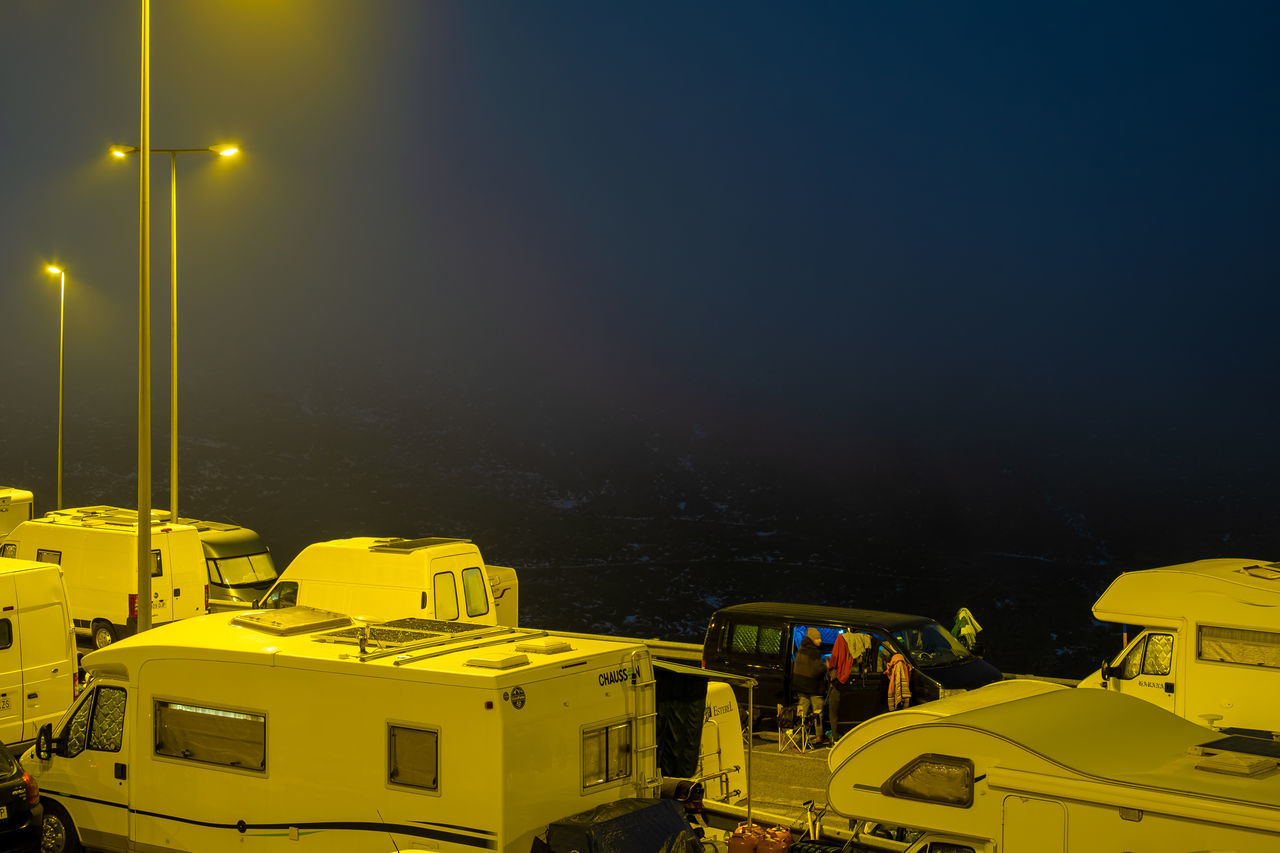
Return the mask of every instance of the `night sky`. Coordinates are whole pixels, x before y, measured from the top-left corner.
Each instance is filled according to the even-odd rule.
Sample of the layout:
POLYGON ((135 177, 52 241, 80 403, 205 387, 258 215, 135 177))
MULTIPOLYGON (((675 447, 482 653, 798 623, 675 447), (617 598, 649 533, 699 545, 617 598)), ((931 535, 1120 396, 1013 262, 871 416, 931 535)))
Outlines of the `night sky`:
MULTIPOLYGON (((197 478, 248 478, 233 465, 200 469, 201 448, 230 444, 278 460, 300 441, 330 442, 349 465, 385 449, 353 427, 325 437, 327 420, 464 430, 498 457, 514 459, 531 435, 624 477, 645 477, 642 465, 623 466, 622 423, 648 434, 704 436, 754 473, 800 494, 849 495, 894 525, 922 511, 989 550, 1000 534, 964 520, 974 496, 1000 507, 1031 493, 1096 529, 1129 530, 1133 559, 1196 559, 1215 549, 1277 559, 1276 366, 1269 339, 1280 281, 1280 10, 1272 3, 651 3, 290 0, 154 3, 152 14, 152 146, 241 145, 238 159, 185 154, 178 164, 183 442, 197 478)), ((0 10, 0 313, 5 331, 0 482, 36 489, 39 510, 52 508, 58 291, 45 263, 67 267, 67 503, 134 501, 139 164, 107 157, 109 144, 138 142, 138 2, 22 0, 0 10)), ((156 506, 167 505, 168 159, 152 159, 155 317, 156 506)), ((310 470, 308 486, 280 496, 319 525, 344 515, 321 507, 364 501, 343 477, 310 470)), ((478 539, 499 536, 480 511, 458 515, 478 539)), ((183 513, 223 515, 194 492, 183 513)), ((328 538, 328 530, 290 530, 283 538, 328 538)))

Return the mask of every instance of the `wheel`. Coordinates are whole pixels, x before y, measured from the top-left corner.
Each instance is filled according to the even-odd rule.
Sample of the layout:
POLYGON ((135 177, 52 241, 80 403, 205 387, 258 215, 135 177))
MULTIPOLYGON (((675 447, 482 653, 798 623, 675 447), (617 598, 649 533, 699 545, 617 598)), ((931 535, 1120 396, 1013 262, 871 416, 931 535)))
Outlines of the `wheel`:
POLYGON ((41 849, 42 853, 80 853, 83 849, 72 821, 64 808, 55 801, 45 798, 43 802, 44 812, 41 849))
POLYGON ((93 624, 92 633, 92 641, 95 649, 101 649, 111 644, 117 639, 116 630, 109 622, 103 621, 98 621, 93 624))

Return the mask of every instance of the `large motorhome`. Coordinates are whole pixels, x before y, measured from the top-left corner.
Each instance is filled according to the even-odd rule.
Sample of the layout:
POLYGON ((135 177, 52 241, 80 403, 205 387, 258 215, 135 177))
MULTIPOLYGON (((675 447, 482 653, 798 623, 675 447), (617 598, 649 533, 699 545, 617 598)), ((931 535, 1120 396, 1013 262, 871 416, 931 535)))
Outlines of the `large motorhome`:
MULTIPOLYGON (((54 564, 62 567, 75 630, 99 648, 137 631, 138 607, 138 527, 136 514, 102 513, 85 510, 53 513, 18 525, 0 545, 0 555, 54 564)), ((189 525, 164 523, 153 520, 150 529, 152 557, 150 610, 152 623, 156 625, 207 613, 207 574, 197 530, 189 525)))
POLYGON ((74 699, 76 686, 76 647, 61 568, 55 565, 0 557, 0 740, 14 752, 20 752, 33 741, 40 726, 59 718, 74 699))
POLYGON ((258 607, 277 608, 302 605, 381 620, 411 617, 518 626, 518 589, 515 569, 486 565, 477 546, 471 540, 439 537, 417 539, 354 537, 315 543, 305 548, 289 565, 271 589, 259 601, 258 607))
POLYGON ((333 613, 299 608, 214 614, 154 629, 85 656, 89 688, 56 726, 46 728, 23 762, 40 784, 49 838, 70 840, 111 850, 284 851, 494 850, 525 853, 548 823, 621 798, 656 796, 659 786, 654 668, 643 642, 556 635, 527 629, 414 619, 370 627, 333 613))
POLYGON ((1132 697, 1097 690, 1049 689, 1025 695, 994 685, 931 705, 926 715, 894 721, 901 711, 862 724, 840 743, 842 756, 828 783, 828 801, 833 811, 859 821, 915 830, 909 840, 854 836, 862 846, 913 853, 938 850, 972 853, 1092 853, 1099 851, 1224 851, 1266 853, 1280 849, 1280 773, 1275 742, 1244 736, 1224 737, 1132 697))
POLYGON ((1121 574, 1093 605, 1093 616, 1102 621, 1145 627, 1116 657, 1079 683, 1081 687, 1098 687, 1140 698, 1194 722, 1229 732, 1271 735, 1280 731, 1280 709, 1275 700, 1280 693, 1280 563, 1245 559, 1211 559, 1121 574))

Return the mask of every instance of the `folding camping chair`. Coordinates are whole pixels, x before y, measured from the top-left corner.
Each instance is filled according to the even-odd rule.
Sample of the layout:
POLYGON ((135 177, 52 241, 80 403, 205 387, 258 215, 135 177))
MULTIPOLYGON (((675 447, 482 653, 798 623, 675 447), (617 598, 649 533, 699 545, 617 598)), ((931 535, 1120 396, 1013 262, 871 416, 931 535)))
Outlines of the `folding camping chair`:
POLYGON ((789 749, 802 753, 817 748, 821 735, 822 717, 820 713, 810 713, 801 718, 796 705, 778 707, 778 751, 783 752, 789 749))

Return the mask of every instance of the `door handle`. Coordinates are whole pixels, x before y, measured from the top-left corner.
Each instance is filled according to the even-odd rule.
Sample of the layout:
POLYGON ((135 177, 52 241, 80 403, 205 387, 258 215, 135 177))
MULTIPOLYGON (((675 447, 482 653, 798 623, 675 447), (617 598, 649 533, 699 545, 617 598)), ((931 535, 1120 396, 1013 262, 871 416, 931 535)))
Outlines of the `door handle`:
POLYGON ((33 700, 38 698, 38 692, 34 692, 27 694, 27 700, 33 700))
POLYGON ((121 763, 114 763, 114 778, 118 780, 125 780, 127 777, 127 768, 125 764, 121 763))
POLYGON ((1164 692, 1168 694, 1173 694, 1175 691, 1175 682, 1165 682, 1164 687, 1164 692))

